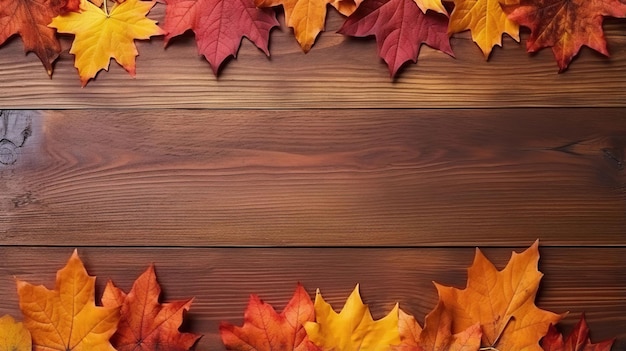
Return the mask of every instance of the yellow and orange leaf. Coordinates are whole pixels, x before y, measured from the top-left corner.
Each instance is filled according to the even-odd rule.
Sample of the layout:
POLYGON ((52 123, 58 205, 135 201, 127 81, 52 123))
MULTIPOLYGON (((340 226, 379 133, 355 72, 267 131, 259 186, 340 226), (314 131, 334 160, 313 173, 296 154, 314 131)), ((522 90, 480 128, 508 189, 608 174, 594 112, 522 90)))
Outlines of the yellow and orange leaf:
POLYGON ((425 15, 428 10, 448 15, 446 14, 448 14, 446 9, 441 0, 414 0, 415 2, 425 15))
POLYGON ((36 286, 17 279, 17 285, 20 308, 24 317, 24 324, 32 333, 33 351, 115 351, 109 341, 110 337, 115 333, 119 319, 119 308, 110 308, 95 306, 95 277, 89 276, 83 264, 75 250, 65 267, 57 272, 55 290, 50 290, 41 285, 36 286))
POLYGON ((148 19, 146 16, 155 3, 146 1, 134 0, 129 0, 122 3, 116 3, 108 13, 86 0, 81 0, 81 13, 70 13, 55 17, 49 27, 57 28, 58 32, 75 34, 75 38, 70 51, 75 57, 75 66, 78 70, 82 86, 86 85, 89 80, 95 77, 98 72, 103 69, 108 70, 110 59, 114 58, 131 76, 135 77, 135 58, 138 54, 134 41, 136 39, 148 39, 152 36, 164 34, 164 31, 157 26, 155 21, 148 19))
POLYGON ((307 322, 304 327, 309 338, 324 351, 384 351, 390 349, 392 345, 400 344, 399 323, 399 308, 397 304, 389 314, 375 322, 367 305, 363 304, 359 292, 358 284, 349 297, 340 313, 336 313, 332 308, 323 298, 318 289, 314 305, 316 322, 307 322))
POLYGON ((521 254, 514 253, 506 267, 501 272, 477 249, 473 264, 468 270, 467 287, 463 290, 436 284, 440 299, 444 304, 446 313, 452 318, 453 333, 459 333, 479 322, 482 332, 482 346, 494 348, 500 351, 542 351, 538 341, 547 333, 549 326, 561 320, 560 315, 540 309, 534 303, 542 274, 537 268, 539 257, 538 241, 521 254))
POLYGON ((30 332, 24 327, 23 323, 18 323, 10 315, 6 315, 0 318, 0 351, 32 351, 32 341, 30 332))
POLYGON ((183 313, 188 311, 193 299, 181 301, 175 301, 161 304, 158 300, 162 289, 157 282, 153 264, 141 276, 137 278, 128 294, 113 285, 111 281, 107 283, 102 299, 103 305, 107 307, 120 307, 121 318, 118 329, 111 339, 111 343, 119 351, 154 351, 158 350, 177 351, 188 351, 201 336, 190 333, 182 333, 178 330, 183 321, 183 313))
POLYGON ((495 45, 502 46, 502 35, 506 33, 519 43, 519 28, 518 24, 508 18, 506 13, 502 10, 502 5, 510 5, 517 4, 520 0, 454 0, 454 8, 450 16, 449 28, 448 30, 449 34, 470 30, 473 41, 478 45, 487 59, 495 45))
POLYGON ((257 295, 251 295, 244 316, 244 323, 241 328, 228 323, 221 323, 219 328, 221 339, 228 350, 243 351, 319 351, 319 348, 312 343, 307 336, 303 326, 304 322, 311 322, 315 320, 313 303, 310 297, 302 285, 298 284, 293 296, 283 311, 279 315, 273 307, 263 301, 257 295))
POLYGON ((254 0, 257 7, 271 7, 281 5, 284 7, 286 24, 293 29, 296 39, 302 48, 304 52, 308 52, 313 45, 319 33, 323 31, 326 18, 327 5, 332 5, 341 13, 346 16, 351 14, 362 0, 254 0))

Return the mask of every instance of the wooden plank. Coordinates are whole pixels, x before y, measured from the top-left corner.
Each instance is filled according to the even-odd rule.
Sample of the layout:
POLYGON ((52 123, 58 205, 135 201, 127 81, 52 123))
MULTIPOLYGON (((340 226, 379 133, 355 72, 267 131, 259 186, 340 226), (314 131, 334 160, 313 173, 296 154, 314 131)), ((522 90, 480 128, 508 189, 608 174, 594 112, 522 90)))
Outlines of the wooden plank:
MULTIPOLYGON (((611 57, 607 58, 585 47, 566 74, 557 74, 557 67, 550 48, 531 56, 524 51, 528 32, 523 32, 521 45, 505 36, 503 48, 495 48, 488 63, 467 32, 454 35, 451 43, 457 59, 423 46, 417 65, 408 65, 396 80, 390 80, 388 69, 377 55, 375 41, 351 39, 336 33, 344 20, 333 9, 330 13, 326 29, 313 49, 305 55, 297 44, 290 29, 285 26, 271 33, 272 58, 268 58, 248 41, 244 40, 238 59, 228 63, 219 78, 215 78, 208 63, 198 55, 192 35, 176 40, 164 51, 162 38, 138 43, 137 78, 133 80, 118 64, 112 62, 110 72, 101 72, 97 79, 82 90, 69 50, 71 37, 64 38, 62 44, 65 50, 56 64, 54 78, 49 80, 42 65, 34 55, 24 56, 21 40, 14 38, 0 48, 0 106, 7 108, 143 108, 150 107, 173 108, 331 108, 393 107, 415 108, 547 106, 560 107, 583 106, 626 106, 626 21, 607 19, 604 25, 611 57)), ((150 17, 163 22, 164 5, 157 4, 150 17)))
POLYGON ((32 114, 29 136, 17 153, 15 163, 0 167, 0 243, 7 245, 73 245, 234 246, 495 246, 526 245, 539 237, 546 245, 624 246, 626 242, 626 174, 623 166, 626 144, 626 109, 510 109, 446 110, 390 110, 196 111, 142 110, 130 111, 27 111, 13 113, 14 121, 32 114))
MULTIPOLYGON (((369 304, 375 318, 380 318, 391 309, 396 302, 423 322, 424 315, 436 305, 436 291, 431 281, 459 287, 465 286, 467 266, 471 264, 474 250, 470 248, 424 249, 390 249, 276 248, 272 249, 236 248, 215 249, 203 248, 85 248, 78 250, 90 274, 97 275, 98 297, 107 279, 111 279, 124 290, 129 289, 133 281, 151 262, 155 263, 159 281, 163 288, 165 301, 195 297, 189 317, 189 330, 205 335, 196 350, 223 350, 217 333, 219 321, 241 324, 249 293, 256 293, 280 310, 289 298, 299 280, 311 294, 319 287, 325 298, 336 308, 340 308, 356 283, 360 283, 363 300, 369 304)), ((594 341, 618 337, 614 350, 624 350, 626 343, 626 248, 542 248, 540 267, 544 275, 538 301, 540 307, 559 313, 569 311, 570 315, 563 323, 570 328, 582 312, 586 312, 594 341)), ((51 288, 54 283, 55 272, 63 266, 71 254, 72 248, 0 247, 0 257, 4 258, 0 271, 0 314, 8 313, 19 317, 14 277, 51 288)), ((507 262, 512 248, 484 250, 486 254, 500 269, 507 262)))

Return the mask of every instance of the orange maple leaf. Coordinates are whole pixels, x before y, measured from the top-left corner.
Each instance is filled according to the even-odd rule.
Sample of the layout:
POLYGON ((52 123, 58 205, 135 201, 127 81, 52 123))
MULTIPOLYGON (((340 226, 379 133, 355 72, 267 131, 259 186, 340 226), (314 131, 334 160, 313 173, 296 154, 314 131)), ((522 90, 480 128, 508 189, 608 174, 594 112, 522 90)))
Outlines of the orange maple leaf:
POLYGON ((257 7, 269 7, 283 5, 285 12, 285 17, 286 23, 289 27, 293 28, 296 39, 302 48, 304 52, 308 52, 313 45, 317 36, 324 28, 326 17, 326 9, 329 4, 336 8, 339 12, 346 16, 351 15, 362 0, 254 0, 257 7))
POLYGON ((516 4, 520 0, 454 0, 454 8, 450 16, 448 32, 452 34, 468 30, 470 30, 473 41, 478 45, 487 59, 495 45, 502 46, 502 35, 506 33, 519 43, 519 25, 507 17, 501 6, 516 4))
POLYGON ((546 334, 550 325, 560 321, 561 315, 539 309, 534 303, 542 273, 537 270, 539 257, 538 241, 520 255, 514 252, 508 264, 502 271, 498 271, 492 263, 477 249, 473 264, 468 270, 467 289, 461 290, 436 284, 440 299, 444 304, 446 312, 452 317, 453 332, 458 333, 479 322, 482 329, 482 346, 496 349, 500 351, 542 351, 538 341, 546 334))
POLYGON ((551 47, 559 68, 560 72, 564 71, 583 45, 591 48, 609 57, 602 25, 605 16, 626 18, 626 2, 619 0, 521 0, 519 4, 505 7, 510 19, 531 29, 531 34, 527 41, 527 52, 535 52, 545 47, 551 47))
POLYGON ((392 349, 395 351, 478 351, 481 343, 481 332, 480 325, 477 323, 459 333, 452 335, 452 320, 450 315, 446 313, 443 303, 440 300, 435 309, 426 316, 425 326, 422 330, 413 317, 403 312, 400 313, 400 322, 399 327, 402 344, 392 349))
POLYGON ((115 351, 109 341, 110 337, 115 333, 119 319, 119 309, 95 306, 95 277, 88 275, 83 264, 75 250, 65 267, 57 272, 55 290, 50 290, 41 285, 36 286, 17 279, 17 285, 20 308, 24 316, 24 325, 28 328, 32 335, 34 351, 115 351))
POLYGON ((589 338, 589 330, 583 314, 580 320, 568 336, 564 342, 563 335, 559 333, 553 325, 551 325, 547 334, 541 341, 541 345, 545 351, 610 351, 615 339, 607 340, 596 344, 592 344, 589 338))
POLYGON ((303 324, 308 321, 314 321, 314 307, 310 297, 302 285, 298 284, 293 296, 282 312, 278 314, 271 305, 267 304, 255 295, 251 295, 248 305, 244 314, 244 323, 241 328, 225 322, 221 323, 219 329, 222 340, 227 349, 241 351, 247 350, 268 351, 315 351, 320 350, 308 338, 304 329, 303 324))
POLYGON ((103 305, 109 307, 121 307, 121 317, 117 332, 110 340, 118 351, 162 350, 173 351, 185 351, 190 349, 201 336, 190 333, 180 333, 178 329, 182 323, 184 312, 188 311, 193 299, 182 301, 176 301, 160 304, 158 301, 161 289, 157 281, 153 265, 150 265, 146 271, 137 278, 128 294, 113 285, 111 281, 107 283, 102 299, 103 305))
POLYGON ((26 52, 34 52, 41 61, 47 71, 48 75, 52 74, 52 64, 56 59, 61 51, 61 46, 55 35, 55 30, 47 27, 53 17, 65 12, 78 10, 78 0, 0 0, 0 46, 10 37, 18 33, 22 38, 26 52))

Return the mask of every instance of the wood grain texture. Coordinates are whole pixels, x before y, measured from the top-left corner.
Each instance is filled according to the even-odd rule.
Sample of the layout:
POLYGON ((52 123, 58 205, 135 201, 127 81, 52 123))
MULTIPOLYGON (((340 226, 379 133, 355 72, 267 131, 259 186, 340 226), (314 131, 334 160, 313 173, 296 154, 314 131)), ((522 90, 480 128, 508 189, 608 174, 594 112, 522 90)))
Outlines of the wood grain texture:
POLYGON ((212 111, 156 110, 22 111, 14 114, 31 119, 30 134, 12 165, 0 165, 0 243, 4 245, 61 245, 220 246, 521 246, 540 238, 544 245, 626 246, 626 172, 624 168, 626 137, 626 109, 505 109, 443 110, 376 110, 212 111))
MULTIPOLYGON (((607 58, 584 47, 566 74, 557 74, 557 66, 549 48, 531 56, 525 52, 525 32, 520 44, 505 36, 503 48, 495 48, 488 63, 467 33, 456 34, 451 41, 457 59, 423 46, 417 65, 408 65, 396 81, 391 81, 387 68, 377 54, 375 41, 371 39, 351 39, 336 33, 344 20, 334 11, 330 11, 325 31, 310 52, 305 55, 296 42, 290 29, 283 24, 281 29, 273 31, 271 37, 272 58, 268 58, 245 39, 237 59, 228 63, 219 78, 214 77, 207 62, 198 55, 193 36, 189 35, 173 41, 165 51, 162 38, 138 43, 137 78, 133 80, 117 63, 112 63, 109 72, 101 72, 97 79, 82 90, 69 50, 71 37, 65 38, 62 44, 65 50, 55 65, 54 78, 49 80, 41 64, 34 55, 24 55, 21 40, 14 38, 0 48, 0 107, 33 109, 64 108, 271 108, 406 108, 580 106, 626 107, 626 20, 606 19, 604 28, 612 58, 607 58)), ((158 3, 149 17, 163 22, 164 6, 158 3)))
MULTIPOLYGON (((90 274, 97 276, 98 298, 107 280, 111 279, 124 290, 129 289, 134 279, 153 262, 164 293, 163 301, 195 297, 188 319, 187 329, 204 335, 198 346, 197 351, 224 349, 219 340, 218 327, 220 320, 241 325, 249 293, 255 293, 278 309, 283 309, 299 280, 312 295, 318 287, 327 301, 339 310, 356 283, 360 283, 363 300, 369 304, 375 318, 381 318, 398 301, 402 308, 415 315, 422 324, 426 313, 435 306, 437 298, 432 281, 461 288, 466 284, 466 267, 471 264, 474 253, 472 248, 444 249, 395 249, 269 248, 227 248, 219 249, 197 248, 83 248, 78 251, 90 274)), ((538 300, 539 307, 560 313, 569 311, 570 315, 562 323, 569 330, 583 311, 587 314, 593 341, 619 337, 613 351, 626 349, 626 248, 621 248, 542 248, 540 266, 544 276, 538 300)), ((35 284, 43 284, 50 288, 54 285, 55 272, 63 266, 71 254, 72 248, 1 247, 0 254, 4 261, 0 269, 0 314, 20 315, 13 277, 35 284)), ((508 261, 512 248, 484 250, 485 254, 501 269, 508 261)))

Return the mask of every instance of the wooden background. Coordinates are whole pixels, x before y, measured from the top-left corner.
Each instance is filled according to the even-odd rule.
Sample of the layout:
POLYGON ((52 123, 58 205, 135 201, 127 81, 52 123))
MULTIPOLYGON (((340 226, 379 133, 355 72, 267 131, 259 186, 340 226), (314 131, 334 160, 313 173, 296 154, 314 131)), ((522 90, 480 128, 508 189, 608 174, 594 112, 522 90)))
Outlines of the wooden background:
MULTIPOLYGON (((626 348, 626 20, 607 20, 604 27, 612 56, 609 60, 587 49, 560 76, 549 49, 531 56, 508 37, 487 63, 466 32, 451 39, 457 60, 423 46, 418 64, 407 66, 396 80, 390 80, 386 66, 377 58, 375 41, 349 39, 335 33, 342 18, 333 12, 322 35, 310 53, 304 56, 286 26, 272 32, 270 60, 245 40, 238 59, 229 62, 217 80, 204 60, 198 56, 191 34, 162 49, 162 39, 139 43, 138 74, 134 81, 115 63, 82 90, 68 51, 62 53, 51 81, 34 55, 24 55, 17 37, 0 48, 0 140, 0 226, 0 312, 20 317, 13 277, 52 287, 55 275, 76 246, 90 273, 98 276, 99 294, 108 277, 126 290, 149 263, 155 263, 165 300, 196 297, 185 328, 204 335, 196 350, 223 350, 216 328, 221 320, 240 324, 249 293, 256 293, 281 310, 300 280, 312 295, 317 287, 338 309, 357 282, 376 319, 387 313, 396 301, 420 320, 437 302, 432 281, 462 287, 477 245, 501 268, 513 250, 522 250, 540 238, 544 278, 537 304, 556 312, 571 311, 562 328, 567 332, 585 310, 595 341, 617 336, 613 351, 626 348)), ((150 16, 161 21, 165 10, 158 4, 150 16)))

